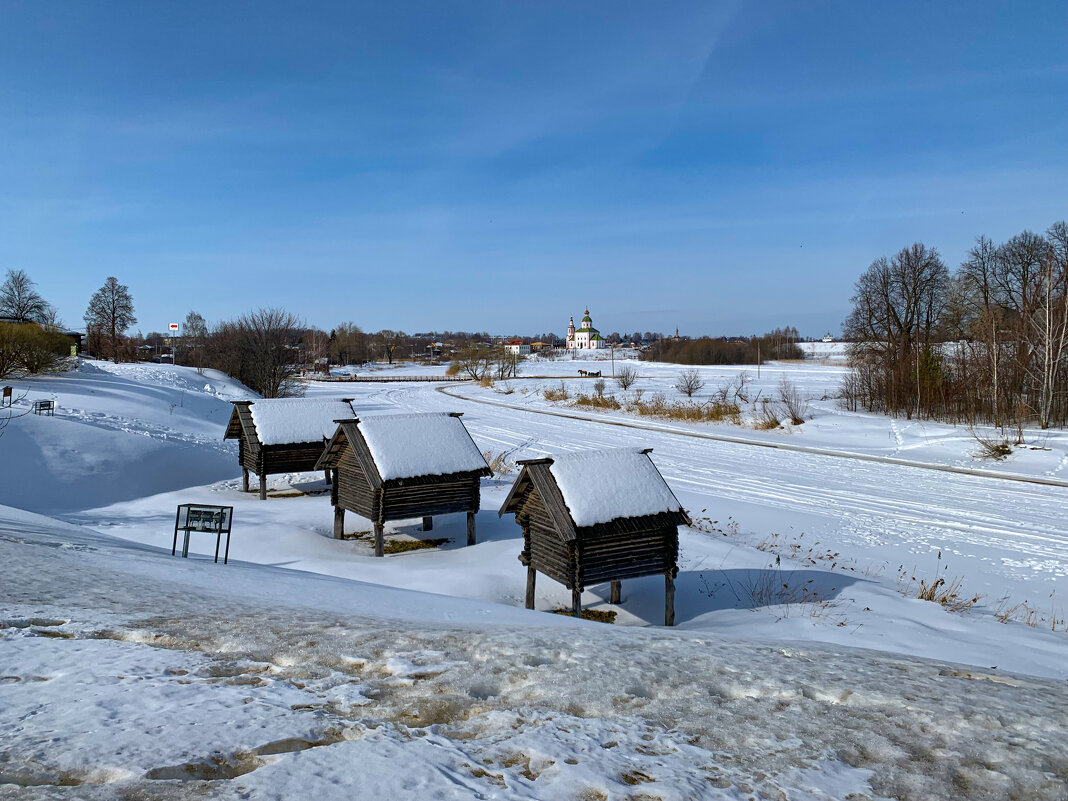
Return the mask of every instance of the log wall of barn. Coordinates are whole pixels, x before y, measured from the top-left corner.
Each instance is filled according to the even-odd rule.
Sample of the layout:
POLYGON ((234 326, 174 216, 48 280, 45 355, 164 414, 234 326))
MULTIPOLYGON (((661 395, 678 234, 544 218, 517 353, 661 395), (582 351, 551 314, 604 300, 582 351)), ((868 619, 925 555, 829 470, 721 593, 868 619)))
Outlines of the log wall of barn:
POLYGON ((398 485, 387 485, 383 491, 383 520, 394 520, 479 510, 479 477, 442 476, 423 482, 408 482, 398 485))
POLYGON ((579 562, 583 584, 594 584, 605 581, 618 580, 663 573, 674 567, 677 559, 677 527, 659 527, 634 531, 618 530, 603 530, 595 532, 579 530, 579 562))
POLYGON ((574 559, 574 548, 563 541, 557 532, 537 490, 531 488, 523 505, 520 510, 519 520, 524 532, 524 552, 530 564, 539 571, 569 588, 573 586, 576 573, 576 567, 574 559))
POLYGON ((377 493, 372 487, 358 460, 352 453, 350 448, 345 447, 338 461, 338 500, 341 507, 374 521, 378 519, 379 506, 377 493))
POLYGON ((323 453, 325 442, 310 442, 282 445, 263 446, 262 451, 264 472, 271 474, 290 472, 307 472, 315 470, 316 462, 323 453))

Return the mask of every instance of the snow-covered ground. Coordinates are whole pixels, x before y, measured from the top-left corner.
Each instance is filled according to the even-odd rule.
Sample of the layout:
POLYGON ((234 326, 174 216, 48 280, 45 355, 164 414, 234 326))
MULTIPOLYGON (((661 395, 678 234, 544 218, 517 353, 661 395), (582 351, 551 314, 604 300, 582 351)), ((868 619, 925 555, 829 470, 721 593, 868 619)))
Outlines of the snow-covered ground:
MULTIPOLYGON (((724 424, 694 426, 580 412, 546 402, 537 388, 570 380, 581 362, 526 364, 538 378, 512 380, 510 393, 464 385, 406 384, 310 384, 311 399, 354 397, 357 413, 459 411, 478 448, 510 460, 603 447, 645 447, 695 524, 682 530, 675 631, 662 629, 663 581, 655 577, 624 582, 622 604, 609 605, 607 585, 586 590, 585 605, 618 612, 615 627, 524 610, 520 530, 496 514, 515 473, 484 481, 476 547, 465 547, 464 516, 442 516, 426 536, 415 519, 386 527, 396 538, 446 537, 445 546, 375 559, 367 536, 335 542, 327 490, 319 474, 271 477, 268 501, 240 492, 235 446, 221 440, 232 400, 251 395, 228 378, 170 366, 84 364, 78 372, 15 384, 17 392, 57 400, 56 418, 15 418, 0 439, 0 505, 0 547, 0 797, 135 797, 664 798, 1064 798, 1068 788, 1065 716, 1068 640, 1063 621, 1068 566, 1063 487, 687 436, 701 431, 937 464, 971 466, 968 437, 951 428, 842 413, 831 400, 841 368, 814 365, 764 366, 754 388, 777 386, 783 372, 813 398, 814 419, 788 431, 758 432, 724 424), (175 504, 200 501, 235 505, 231 565, 213 564, 214 540, 193 538, 190 560, 170 556, 175 504), (916 599, 914 578, 931 581, 940 569, 982 599, 964 613, 916 599), (1043 625, 999 621, 999 615, 1025 600, 1043 625)), ((990 470, 1063 480, 1063 436, 1058 435, 990 470)), ((681 367, 640 363, 638 387, 666 393, 681 367)), ((568 606, 569 593, 544 577, 538 584, 538 610, 568 606)), ((702 367, 711 385, 739 370, 702 367)), ((350 515, 348 534, 371 528, 350 515)))
POLYGON ((248 390, 220 372, 207 370, 203 376, 188 368, 152 364, 110 365, 104 362, 82 361, 75 372, 10 382, 18 399, 12 411, 19 416, 8 424, 0 444, 2 474, 1 501, 34 511, 51 513, 83 509, 122 499, 139 498, 169 489, 214 481, 233 476, 235 446, 220 439, 232 410, 231 400, 255 397, 248 390), (35 400, 53 400, 56 404, 54 418, 28 414, 35 400))
MULTIPOLYGON (((627 366, 639 375, 631 389, 623 391, 612 377, 611 366, 597 362, 539 360, 525 363, 518 379, 506 380, 489 389, 465 385, 449 388, 452 393, 530 409, 563 411, 592 419, 636 422, 670 431, 693 431, 752 442, 780 443, 795 447, 864 455, 1049 479, 1068 484, 1068 433, 1061 431, 1024 430, 1024 442, 1003 462, 979 458, 977 439, 967 427, 843 411, 839 403, 840 386, 849 369, 843 365, 816 365, 805 362, 767 363, 761 366, 684 366, 654 362, 616 361, 615 370, 627 366), (675 424, 646 417, 638 419, 632 414, 575 407, 573 400, 578 393, 594 394, 594 379, 578 376, 578 369, 601 371, 606 393, 622 401, 639 397, 647 402, 659 392, 669 401, 700 404, 712 400, 726 388, 733 398, 740 383, 745 384, 742 424, 675 424), (777 405, 782 382, 798 390, 808 407, 803 426, 791 426, 783 415, 783 427, 768 432, 753 428, 753 415, 765 398, 777 405), (695 369, 705 385, 688 399, 675 388, 681 372, 695 369), (573 402, 549 402, 542 393, 564 386, 573 402)), ((988 437, 1015 436, 1015 431, 1002 434, 991 428, 979 428, 978 433, 988 437)))

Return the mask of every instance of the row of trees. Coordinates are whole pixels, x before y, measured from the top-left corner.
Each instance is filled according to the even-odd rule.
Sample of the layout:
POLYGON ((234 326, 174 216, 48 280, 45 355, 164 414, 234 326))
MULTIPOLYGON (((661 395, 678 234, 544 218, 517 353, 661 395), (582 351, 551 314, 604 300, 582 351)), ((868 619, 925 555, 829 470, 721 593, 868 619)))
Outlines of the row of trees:
POLYGON ((804 355, 798 344, 800 338, 797 329, 787 326, 768 333, 761 337, 731 338, 719 338, 703 337, 695 339, 661 339, 654 342, 641 356, 642 360, 698 365, 714 365, 757 364, 765 360, 801 359, 804 355))
POLYGON ((950 272, 937 250, 918 242, 887 258, 876 259, 857 281, 844 332, 853 343, 850 349, 851 372, 844 389, 846 401, 853 408, 962 422, 1018 426, 1034 420, 1041 428, 1068 423, 1068 223, 1055 223, 1042 235, 1027 230, 998 245, 982 235, 955 272, 950 272))
POLYGON ((72 340, 61 332, 56 310, 37 291, 35 282, 22 270, 9 270, 0 288, 0 339, 0 378, 19 370, 33 375, 54 369, 69 352, 72 340))

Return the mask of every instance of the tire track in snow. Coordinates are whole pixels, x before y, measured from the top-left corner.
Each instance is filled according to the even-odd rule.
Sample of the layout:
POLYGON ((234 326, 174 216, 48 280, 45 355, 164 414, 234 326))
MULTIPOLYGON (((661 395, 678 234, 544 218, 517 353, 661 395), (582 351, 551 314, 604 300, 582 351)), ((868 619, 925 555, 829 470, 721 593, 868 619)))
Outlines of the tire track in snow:
MULTIPOLYGON (((550 416, 679 436, 710 440, 740 445, 803 453, 834 458, 849 459, 988 478, 1068 488, 1068 481, 1042 477, 922 462, 894 457, 888 457, 785 443, 762 441, 705 432, 689 431, 651 424, 605 419, 573 413, 527 407, 479 398, 473 398, 449 392, 446 386, 436 386, 437 391, 448 396, 473 403, 496 406, 516 411, 550 416)), ((895 426, 895 433, 900 446, 902 440, 895 426)))
MULTIPOLYGON (((463 396, 439 387, 441 393, 452 398, 541 416, 539 441, 555 450, 626 445, 635 438, 620 435, 620 427, 670 437, 671 448, 658 447, 657 461, 667 481, 689 493, 731 501, 742 501, 788 511, 801 510, 839 520, 841 540, 880 545, 893 538, 923 550, 944 549, 951 552, 966 544, 1001 553, 1002 569, 1009 570, 1007 559, 1019 565, 1018 576, 1030 578, 1038 568, 1058 576, 1068 576, 1068 536, 1064 524, 1063 501, 1050 494, 1053 487, 1068 486, 1065 482, 915 462, 896 458, 859 455, 786 444, 760 442, 708 434, 522 407, 463 396), (565 421, 599 425, 603 434, 565 421)), ((508 429, 493 428, 498 439, 510 430, 513 438, 522 437, 519 413, 509 419, 517 424, 508 429)), ((481 421, 472 414, 469 426, 481 434, 481 421)), ((415 400, 410 395, 400 400, 407 407, 415 400)))

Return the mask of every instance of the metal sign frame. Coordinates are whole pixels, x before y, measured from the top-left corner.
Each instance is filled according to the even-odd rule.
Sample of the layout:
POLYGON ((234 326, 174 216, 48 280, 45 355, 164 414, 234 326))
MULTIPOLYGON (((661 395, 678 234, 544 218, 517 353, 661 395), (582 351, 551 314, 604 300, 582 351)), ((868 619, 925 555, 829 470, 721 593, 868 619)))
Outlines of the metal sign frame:
POLYGON ((172 556, 176 554, 177 547, 178 531, 184 532, 182 558, 188 558, 190 533, 195 532, 216 533, 216 542, 214 560, 217 564, 222 535, 226 534, 226 545, 224 555, 224 564, 228 563, 233 510, 233 506, 223 506, 191 503, 178 505, 176 513, 172 551, 172 556))

